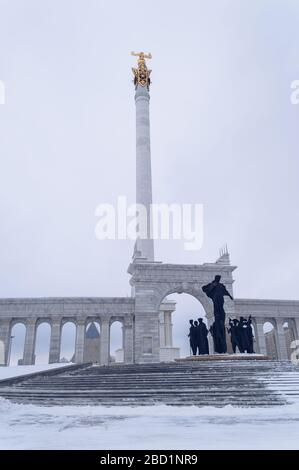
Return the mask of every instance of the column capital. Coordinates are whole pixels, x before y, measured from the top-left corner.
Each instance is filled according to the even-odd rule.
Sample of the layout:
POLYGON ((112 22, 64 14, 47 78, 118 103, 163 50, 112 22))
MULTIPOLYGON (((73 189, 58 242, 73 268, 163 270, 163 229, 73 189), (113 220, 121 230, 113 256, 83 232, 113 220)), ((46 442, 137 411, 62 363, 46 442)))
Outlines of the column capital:
POLYGON ((129 314, 127 315, 125 315, 123 319, 123 326, 127 328, 133 327, 133 315, 129 314))
POLYGON ((51 324, 56 323, 61 323, 62 321, 63 315, 51 315, 50 320, 51 320, 51 324))
POLYGON ((260 325, 264 324, 267 320, 265 318, 261 317, 252 317, 252 320, 256 322, 256 324, 260 325))
POLYGON ((282 325, 288 321, 286 318, 277 317, 274 317, 275 323, 276 321, 277 326, 284 326, 282 325))

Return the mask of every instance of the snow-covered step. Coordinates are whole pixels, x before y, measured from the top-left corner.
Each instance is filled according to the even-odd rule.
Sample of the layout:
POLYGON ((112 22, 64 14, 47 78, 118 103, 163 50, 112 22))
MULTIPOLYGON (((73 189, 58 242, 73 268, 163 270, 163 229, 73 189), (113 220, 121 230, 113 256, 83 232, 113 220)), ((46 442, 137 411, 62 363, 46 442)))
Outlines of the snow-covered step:
POLYGON ((193 405, 198 406, 223 406, 228 405, 252 407, 281 405, 291 400, 299 399, 299 369, 288 362, 266 361, 227 361, 217 361, 139 365, 114 365, 109 367, 87 365, 53 374, 40 373, 30 377, 24 377, 20 380, 10 380, 0 383, 0 396, 18 403, 34 403, 45 406, 74 404, 79 405, 135 405, 163 404, 179 406, 193 405))

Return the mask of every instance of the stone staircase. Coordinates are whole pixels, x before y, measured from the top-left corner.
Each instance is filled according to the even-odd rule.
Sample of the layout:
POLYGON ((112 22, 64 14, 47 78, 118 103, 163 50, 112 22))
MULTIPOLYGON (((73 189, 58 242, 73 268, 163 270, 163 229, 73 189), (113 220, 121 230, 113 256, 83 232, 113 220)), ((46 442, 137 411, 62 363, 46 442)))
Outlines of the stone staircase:
POLYGON ((107 406, 124 405, 135 406, 161 404, 180 406, 189 405, 222 407, 226 405, 249 407, 283 405, 299 399, 299 368, 289 362, 244 360, 240 361, 217 360, 184 363, 165 363, 142 365, 128 365, 94 366, 89 364, 65 368, 61 371, 37 373, 28 377, 9 379, 0 382, 0 396, 17 403, 44 405, 103 405, 107 406))

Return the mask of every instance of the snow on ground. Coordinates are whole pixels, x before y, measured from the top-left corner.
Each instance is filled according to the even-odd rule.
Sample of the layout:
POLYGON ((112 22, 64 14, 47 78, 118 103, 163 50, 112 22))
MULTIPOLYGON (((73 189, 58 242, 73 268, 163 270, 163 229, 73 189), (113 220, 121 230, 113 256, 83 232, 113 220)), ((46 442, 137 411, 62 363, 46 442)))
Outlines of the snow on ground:
POLYGON ((0 398, 0 449, 168 449, 299 449, 299 403, 280 407, 251 409, 237 408, 227 406, 223 408, 171 407, 165 406, 133 407, 117 407, 87 406, 43 407, 32 405, 17 405, 0 398))
POLYGON ((1 380, 12 377, 39 372, 45 370, 61 367, 68 365, 69 364, 61 363, 54 363, 54 364, 25 366, 18 366, 0 367, 0 380, 1 380))
MULTIPOLYGON (((33 405, 18 405, 0 398, 0 449, 162 449, 299 449, 299 401, 290 405, 267 408, 235 408, 231 406, 220 408, 175 407, 161 406, 135 407, 69 406, 44 407, 33 405)), ((4 378, 62 366, 66 364, 54 364, 47 366, 0 367, 0 380, 4 378)))

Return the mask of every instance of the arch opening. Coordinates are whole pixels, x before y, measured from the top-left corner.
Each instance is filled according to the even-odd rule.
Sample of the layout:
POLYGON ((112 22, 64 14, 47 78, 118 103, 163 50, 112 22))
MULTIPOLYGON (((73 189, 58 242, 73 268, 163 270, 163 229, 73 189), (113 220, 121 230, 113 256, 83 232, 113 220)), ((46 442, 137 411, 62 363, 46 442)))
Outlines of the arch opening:
POLYGON ((83 360, 85 362, 100 363, 100 325, 98 321, 89 321, 86 326, 85 333, 84 349, 83 360))
POLYGON ((174 293, 166 296, 162 301, 160 305, 159 314, 160 342, 160 361, 171 361, 175 359, 190 356, 192 353, 190 346, 190 342, 188 337, 190 325, 189 320, 197 321, 201 317, 208 329, 208 321, 205 309, 199 300, 191 294, 187 293, 178 294, 174 293))
POLYGON ((25 325, 22 323, 16 323, 13 327, 11 331, 9 346, 8 353, 7 364, 11 366, 21 365, 23 364, 24 352, 25 341, 26 329, 25 325))
POLYGON ((35 356, 35 364, 49 364, 50 341, 51 333, 51 328, 48 322, 43 322, 38 325, 36 333, 35 356))
POLYGON ((76 330, 76 326, 73 322, 69 321, 64 324, 62 328, 61 339, 60 358, 59 362, 64 363, 75 362, 75 352, 76 330))
POLYGON ((123 323, 117 320, 113 322, 110 326, 110 362, 121 363, 125 362, 124 361, 124 355, 123 332, 123 323))

